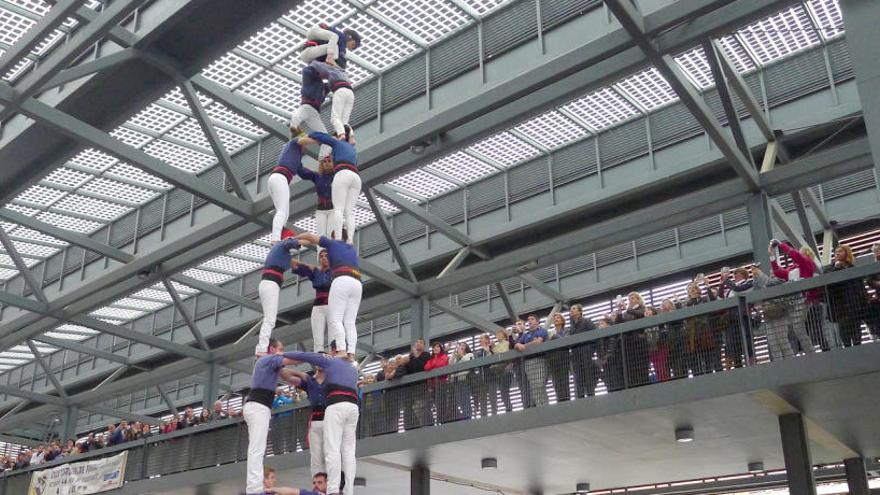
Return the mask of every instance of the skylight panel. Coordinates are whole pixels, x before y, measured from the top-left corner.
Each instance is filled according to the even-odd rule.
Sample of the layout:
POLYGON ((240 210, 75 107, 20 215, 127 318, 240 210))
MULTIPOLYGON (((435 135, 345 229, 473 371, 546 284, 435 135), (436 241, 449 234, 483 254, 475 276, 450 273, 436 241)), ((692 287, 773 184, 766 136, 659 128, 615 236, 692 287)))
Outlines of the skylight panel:
POLYGON ((55 29, 35 46, 31 52, 38 56, 43 57, 63 39, 65 35, 62 31, 55 29))
POLYGON ((142 205, 159 194, 155 191, 101 177, 90 182, 80 189, 81 192, 86 192, 109 199, 137 205, 142 205))
POLYGON ((111 307, 104 307, 90 313, 91 316, 98 318, 109 318, 118 320, 127 321, 144 316, 147 312, 130 309, 127 309, 111 307))
POLYGON ((56 204, 53 208, 62 212, 66 212, 106 221, 114 220, 131 210, 131 208, 111 202, 76 194, 69 194, 56 204))
POLYGON ((104 224, 94 221, 77 218, 53 212, 43 212, 36 217, 42 221, 61 228, 84 234, 90 234, 100 229, 104 224))
POLYGON ((218 284, 226 282, 234 278, 232 275, 225 274, 194 268, 181 272, 185 275, 207 283, 218 284))
POLYGON ((155 140, 144 149, 146 153, 169 164, 174 167, 193 174, 200 172, 212 164, 216 160, 213 156, 200 153, 178 145, 162 140, 155 140))
POLYGON ((752 58, 735 36, 731 35, 719 39, 721 45, 724 49, 727 56, 733 64, 738 73, 744 73, 756 69, 756 65, 752 58))
POLYGON ((355 221, 356 226, 360 227, 371 223, 375 222, 376 218, 372 211, 372 210, 360 207, 356 207, 354 211, 355 221))
POLYGON ((563 108, 585 122, 595 131, 599 131, 639 114, 639 110, 613 89, 609 87, 605 87, 567 104, 563 108))
POLYGON ((90 148, 83 151, 71 158, 70 163, 92 172, 103 172, 119 161, 116 158, 99 151, 90 148))
POLYGON ((506 4, 510 3, 511 0, 459 0, 463 3, 469 6, 481 16, 483 16, 492 11, 506 4))
POLYGON ((37 214, 39 210, 25 206, 12 203, 8 203, 5 207, 9 209, 28 216, 33 216, 37 214))
MULTIPOLYGON (((376 201, 380 209, 386 214, 390 215, 400 211, 398 207, 392 203, 377 195, 375 195, 376 201)), ((361 193, 358 198, 358 203, 365 206, 365 207, 369 207, 369 202, 365 194, 361 193)))
MULTIPOLYGON (((1 77, 5 80, 10 82, 14 81, 32 67, 35 63, 29 58, 22 58, 5 74, 1 77)), ((0 50, 0 54, 1 56, 4 50, 0 50)))
POLYGON ((18 226, 10 235, 16 238, 30 241, 34 241, 38 243, 45 243, 63 247, 68 245, 68 243, 64 241, 35 230, 22 226, 18 226))
POLYGON ((249 120, 233 112, 224 106, 218 103, 214 103, 204 109, 212 120, 224 123, 237 129, 241 129, 244 133, 255 136, 263 136, 268 133, 249 120))
POLYGON ((534 157, 540 154, 540 150, 526 142, 505 131, 483 140, 469 147, 468 150, 478 153, 483 156, 502 166, 507 167, 534 157))
POLYGON ((294 81, 279 75, 271 71, 267 71, 250 81, 241 88, 241 92, 271 104, 275 107, 291 113, 298 107, 299 96, 300 92, 300 85, 294 81))
POLYGON ((454 30, 468 23, 470 19, 465 12, 444 0, 380 0, 373 8, 428 43, 438 40, 454 30))
POLYGON ((313 216, 308 216, 302 218, 298 220, 294 223, 295 230, 298 232, 304 232, 317 233, 317 227, 316 222, 313 216))
POLYGON ((498 170, 465 152, 457 152, 434 161, 429 164, 426 168, 437 171, 465 183, 471 183, 482 177, 491 174, 498 170))
MULTIPOLYGON (((119 127, 110 132, 110 135, 128 145, 136 148, 140 148, 144 145, 151 141, 153 137, 125 127, 119 127)), ((174 125, 169 122, 169 125, 174 125)))
MULTIPOLYGON (((16 266, 13 260, 9 255, 5 254, 0 254, 0 264, 7 268, 12 269, 16 266)), ((41 261, 36 259, 27 257, 23 257, 23 261, 28 268, 33 267, 41 261)))
MULTIPOLYGON (((44 354, 52 352, 56 350, 56 348, 48 346, 44 344, 38 342, 34 342, 34 345, 41 354, 44 354)), ((30 353, 30 348, 26 345, 17 345, 10 348, 9 351, 13 352, 30 353)))
POLYGON ((46 15, 52 7, 42 0, 5 0, 8 2, 18 6, 42 17, 46 15))
POLYGON ((67 194, 65 191, 41 185, 35 185, 30 187, 15 197, 14 201, 36 206, 41 207, 47 207, 51 205, 67 194))
POLYGON ((369 37, 365 42, 355 53, 361 58, 381 70, 404 58, 416 50, 416 45, 395 32, 367 14, 359 13, 348 22, 346 26, 354 29, 361 33, 368 33, 369 37))
POLYGON ((584 137, 589 133, 583 128, 557 111, 551 111, 523 123, 515 127, 515 130, 521 133, 536 142, 547 148, 552 149, 574 140, 584 137))
POLYGON ((18 275, 19 273, 18 271, 13 269, 7 268, 0 268, 0 280, 8 280, 18 275))
POLYGON ((222 255, 206 261, 200 265, 200 268, 218 270, 225 272, 240 274, 244 274, 259 269, 262 265, 258 263, 238 258, 222 255))
MULTIPOLYGON (((172 286, 182 297, 185 296, 187 297, 191 295, 198 294, 200 291, 189 286, 175 281, 170 281, 172 286)), ((162 291, 166 290, 163 283, 158 283, 151 287, 151 289, 162 291)))
POLYGON ((262 262, 266 257, 270 251, 269 247, 264 246, 252 243, 246 243, 229 252, 229 254, 262 262))
POLYGON ((69 333, 63 332, 46 332, 44 335, 51 338, 67 340, 74 341, 80 341, 85 340, 89 336, 78 334, 69 333))
POLYGON ((41 181, 48 185, 66 189, 75 189, 95 176, 66 167, 58 167, 41 181))
MULTIPOLYGON (((176 87, 161 97, 161 100, 183 109, 189 109, 189 105, 187 100, 183 95, 179 87, 176 87)), ((203 106, 209 104, 212 100, 203 94, 197 91, 197 98, 199 99, 203 106)))
POLYGON ((844 30, 844 26, 842 14, 838 0, 809 0, 806 4, 817 24, 820 30, 820 35, 827 40, 843 34, 844 30))
POLYGON ((285 123, 289 122, 289 114, 286 112, 280 110, 276 113, 275 111, 269 110, 261 106, 255 106, 254 108, 258 111, 265 114, 274 119, 280 122, 285 123), (282 113, 288 114, 286 116, 280 114, 282 113))
POLYGON ((676 100, 678 97, 656 68, 652 67, 614 84, 615 88, 625 92, 634 100, 644 108, 649 111, 676 100))
POLYGON ((59 326, 54 330, 58 331, 62 331, 70 333, 74 333, 86 335, 94 335, 100 332, 96 330, 85 326, 73 324, 66 323, 59 326))
POLYGON ((112 306, 117 306, 145 311, 154 311, 165 307, 169 304, 166 303, 154 301, 139 299, 128 297, 130 298, 123 298, 112 303, 112 306))
POLYGON ((426 198, 430 198, 438 195, 455 188, 455 184, 440 178, 423 170, 417 169, 398 177, 388 183, 392 185, 426 198))
POLYGON ((147 288, 131 294, 131 298, 146 299, 157 301, 172 302, 173 300, 169 293, 164 290, 159 290, 151 288, 147 288))
POLYGON ((0 8, 0 41, 8 45, 12 46, 30 29, 36 24, 36 22, 7 10, 0 8))
POLYGON ((200 126, 195 119, 189 118, 168 132, 167 136, 179 139, 195 146, 207 149, 210 149, 210 144, 200 126))
POLYGON ((305 41, 304 37, 285 27, 274 21, 267 27, 257 33, 240 45, 241 49, 262 59, 270 63, 274 63, 297 46, 305 41))
POLYGON ((110 178, 114 178, 122 181, 131 182, 145 187, 162 190, 170 189, 172 186, 160 178, 146 172, 138 168, 125 163, 120 163, 106 171, 104 175, 110 178))
POLYGON ((202 73, 206 78, 229 89, 235 88, 262 70, 260 66, 241 57, 232 53, 228 53, 221 58, 207 67, 202 73))
POLYGON ((130 119, 128 123, 159 133, 163 133, 186 119, 185 115, 160 106, 153 103, 130 119))
POLYGON ((819 36, 815 33, 808 15, 804 8, 800 6, 794 6, 775 15, 765 18, 738 31, 743 41, 756 56, 761 64, 767 64, 797 51, 819 43, 819 36))
POLYGON ((322 22, 334 25, 344 18, 352 14, 355 10, 353 6, 347 2, 342 0, 310 0, 312 1, 302 3, 282 17, 306 31, 322 22))
POLYGON ((715 85, 712 73, 707 61, 705 53, 702 47, 697 47, 686 52, 677 55, 674 59, 683 71, 698 88, 702 90, 715 85))
POLYGON ((254 140, 226 130, 221 128, 214 128, 221 142, 228 153, 233 154, 254 143, 254 140))
POLYGON ((45 258, 58 252, 58 249, 38 244, 29 243, 23 241, 13 240, 12 242, 16 250, 23 256, 27 256, 41 258, 45 258))

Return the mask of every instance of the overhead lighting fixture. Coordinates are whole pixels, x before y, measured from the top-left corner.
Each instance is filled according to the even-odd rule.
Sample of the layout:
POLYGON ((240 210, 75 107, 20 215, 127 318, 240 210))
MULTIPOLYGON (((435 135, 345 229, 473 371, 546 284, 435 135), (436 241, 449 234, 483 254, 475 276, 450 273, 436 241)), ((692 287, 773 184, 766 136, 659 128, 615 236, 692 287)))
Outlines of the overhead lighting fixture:
POLYGON ((354 482, 354 486, 361 487, 365 487, 367 486, 367 482, 366 478, 362 477, 355 477, 354 482))
POLYGON ((694 441, 694 433, 693 428, 689 427, 682 427, 675 430, 675 436, 676 442, 681 443, 686 443, 694 441))
POLYGON ((487 457, 489 458, 485 458, 481 459, 481 465, 482 469, 497 469, 497 459, 493 457, 487 457))
POLYGON ((764 466, 763 462, 758 461, 756 462, 752 462, 748 463, 748 472, 751 473, 759 473, 764 471, 764 466))
POLYGON ((577 483, 576 488, 576 493, 580 495, 581 494, 585 494, 589 493, 590 489, 590 483, 586 482, 580 482, 582 483, 577 483))

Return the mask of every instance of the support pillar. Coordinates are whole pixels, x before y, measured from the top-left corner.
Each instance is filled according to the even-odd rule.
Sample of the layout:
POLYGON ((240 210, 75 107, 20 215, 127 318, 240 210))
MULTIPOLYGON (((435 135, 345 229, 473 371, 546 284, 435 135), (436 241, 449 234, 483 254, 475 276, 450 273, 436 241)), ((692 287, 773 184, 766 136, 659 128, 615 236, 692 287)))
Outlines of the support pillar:
POLYGON ((816 495, 815 481, 813 476, 811 456, 809 448, 809 443, 803 418, 800 413, 790 413, 779 416, 779 421, 787 479, 790 493, 801 495, 816 495))
POLYGON ((428 340, 430 335, 430 301, 425 295, 414 300, 411 311, 411 332, 410 341, 414 341, 421 338, 428 340))
POLYGON ((770 264, 769 255, 767 249, 770 241, 773 237, 771 222, 771 214, 767 194, 760 192, 752 195, 747 204, 747 209, 749 220, 749 224, 755 260, 761 263, 761 267, 765 272, 769 272, 770 268, 770 264))
POLYGON ((877 64, 877 48, 880 44, 880 30, 876 30, 880 22, 880 3, 870 0, 842 0, 840 4, 847 33, 847 44, 856 78, 856 82, 875 165, 880 172, 880 64, 877 64))
POLYGON ((849 495, 870 495, 870 491, 868 483, 865 461, 864 457, 849 458, 844 460, 845 469, 849 492, 849 495))
POLYGON ((79 408, 75 406, 67 406, 64 411, 64 416, 62 430, 59 432, 61 437, 60 440, 63 442, 71 438, 75 438, 77 425, 79 417, 79 408))
POLYGON ((203 387, 203 400, 202 407, 213 411, 213 405, 219 396, 220 395, 219 386, 219 370, 217 365, 211 364, 206 371, 206 375, 203 387))
POLYGON ((426 466, 419 464, 412 469, 411 474, 411 495, 430 495, 430 472, 426 466))

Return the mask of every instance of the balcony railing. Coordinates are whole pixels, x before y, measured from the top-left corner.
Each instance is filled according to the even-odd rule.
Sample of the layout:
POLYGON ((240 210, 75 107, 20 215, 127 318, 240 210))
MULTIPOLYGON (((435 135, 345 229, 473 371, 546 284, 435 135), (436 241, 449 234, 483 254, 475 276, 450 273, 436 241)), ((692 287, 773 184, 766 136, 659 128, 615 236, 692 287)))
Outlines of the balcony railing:
MULTIPOLYGON (((872 263, 806 280, 748 292, 732 298, 708 302, 543 343, 525 352, 511 351, 362 387, 360 438, 390 434, 430 426, 507 413, 526 408, 545 407, 567 400, 594 400, 592 396, 712 373, 722 373, 815 352, 831 352, 880 339, 880 303, 864 281, 880 273, 880 264, 872 263)), ((242 418, 232 418, 168 434, 160 435, 18 471, 7 472, 0 480, 0 495, 25 493, 30 479, 30 471, 70 462, 111 455, 128 449, 126 482, 246 460, 247 432, 242 418)), ((271 424, 267 453, 277 455, 306 449, 309 407, 300 405, 277 410, 271 424)))

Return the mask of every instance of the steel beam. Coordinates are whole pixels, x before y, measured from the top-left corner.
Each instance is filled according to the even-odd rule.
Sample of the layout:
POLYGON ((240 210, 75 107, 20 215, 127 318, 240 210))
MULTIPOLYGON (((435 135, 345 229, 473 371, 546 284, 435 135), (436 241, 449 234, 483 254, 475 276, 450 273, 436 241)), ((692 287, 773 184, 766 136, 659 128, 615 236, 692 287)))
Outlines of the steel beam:
POLYGON ((864 457, 845 458, 844 463, 849 495, 870 495, 870 491, 864 457))
POLYGON ((48 301, 42 290, 42 284, 36 278, 20 255, 3 227, 0 225, 0 242, 17 269, 38 300, 44 303, 48 301))
POLYGON ((423 464, 418 464, 411 469, 410 476, 410 495, 430 495, 431 477, 429 469, 423 464))
POLYGON ((712 42, 707 39, 702 42, 702 47, 711 72, 716 85, 716 89, 720 98, 725 115, 728 121, 728 125, 733 136, 734 141, 742 154, 747 157, 754 167, 753 159, 741 127, 739 117, 733 103, 728 83, 721 68, 721 63, 712 42))
POLYGON ((90 61, 83 62, 67 69, 61 71, 50 79, 40 90, 40 92, 66 84, 90 75, 108 70, 117 65, 137 59, 140 55, 138 50, 134 48, 128 48, 106 55, 90 61))
POLYGON ((801 231, 807 244, 818 257, 819 252, 814 233, 807 217, 805 205, 800 192, 794 190, 791 194, 796 209, 796 213, 801 231))
POLYGON ((0 209, 0 216, 10 221, 40 232, 85 249, 122 262, 127 262, 132 260, 134 256, 121 250, 95 240, 88 236, 76 232, 61 228, 35 218, 4 207, 0 209))
POLYGON ((384 212, 378 203, 372 190, 368 189, 365 192, 366 197, 379 225, 394 256, 394 258, 400 266, 402 271, 410 281, 414 282, 418 281, 405 255, 402 251, 387 218, 384 212))
POLYGON ((457 269, 466 258, 470 255, 471 251, 470 246, 465 246, 460 249, 447 264, 441 271, 437 276, 437 278, 442 277, 451 272, 457 269))
POLYGON ((68 399, 68 395, 60 382, 38 349, 34 344, 32 340, 28 340, 26 343, 34 356, 35 360, 43 371, 55 389, 58 395, 64 399, 68 399))
POLYGON ((442 299, 430 301, 430 304, 454 317, 472 325, 481 330, 493 334, 502 327, 474 312, 460 306, 449 304, 442 299))
MULTIPOLYGON (((740 101, 744 104, 764 138, 768 143, 776 140, 774 132, 761 107, 748 85, 736 69, 722 45, 717 40, 713 40, 710 45, 714 48, 711 53, 716 56, 711 58, 718 64, 728 85, 738 97, 740 101)), ((704 49, 708 57, 710 52, 708 47, 704 44, 704 49)), ((717 76, 715 76, 716 83, 721 79, 717 76)))
POLYGON ((210 354, 206 351, 193 348, 189 346, 176 343, 145 333, 136 331, 122 327, 119 327, 91 317, 80 315, 75 315, 68 318, 70 322, 88 327, 110 335, 114 335, 118 337, 161 349, 178 355, 195 358, 206 362, 210 361, 210 354))
POLYGON ((129 366, 133 366, 131 360, 127 357, 90 347, 84 345, 75 341, 66 339, 61 339, 39 335, 32 339, 58 348, 65 349, 75 352, 94 356, 99 358, 129 366))
POLYGON ((8 395, 26 399, 32 402, 36 402, 48 405, 64 407, 68 403, 64 398, 31 391, 16 387, 5 385, 0 385, 0 394, 8 395))
POLYGON ((99 384, 92 388, 93 391, 98 391, 103 387, 113 382, 117 379, 129 369, 128 367, 123 365, 119 367, 99 383, 99 384))
POLYGON ((258 111, 242 97, 211 81, 201 75, 197 75, 190 79, 191 83, 210 97, 218 101, 231 110, 240 115, 252 121, 275 137, 284 141, 290 140, 290 132, 287 127, 263 112, 258 111))
POLYGON ((809 444, 803 419, 800 413, 789 413, 779 417, 779 424, 782 440, 782 444, 789 489, 792 493, 803 495, 816 495, 816 489, 812 466, 809 444))
POLYGON ((874 1, 856 0, 841 0, 840 5, 847 34, 847 46, 855 75, 859 98, 863 107, 864 118, 875 162, 875 169, 880 172, 880 88, 877 83, 880 79, 880 66, 877 62, 877 48, 880 44, 880 32, 877 28, 880 23, 880 4, 874 1))
POLYGON ((516 322, 520 318, 515 308, 509 295, 501 282, 496 282, 495 285, 509 318, 512 323, 516 322))
POLYGON ((193 175, 171 166, 149 155, 114 138, 108 134, 72 116, 35 99, 27 99, 20 103, 20 112, 46 127, 99 150, 151 173, 184 190, 202 198, 242 217, 251 218, 251 203, 210 185, 193 175))
POLYGON ((162 278, 162 283, 171 297, 175 306, 180 313, 184 321, 194 337, 195 337, 201 348, 206 351, 210 351, 210 347, 202 333, 198 327, 193 317, 185 306, 182 299, 174 287, 164 275, 162 278))
POLYGON ((256 311, 262 312, 262 308, 259 302, 242 296, 219 286, 207 283, 179 273, 168 277, 172 280, 217 297, 234 303, 256 311))
POLYGON ((153 425, 161 425, 161 420, 148 416, 140 414, 122 411, 98 405, 88 404, 79 404, 79 408, 106 416, 131 421, 136 421, 153 425))
POLYGON ((27 30, 23 37, 13 44, 10 50, 4 53, 0 60, 0 74, 7 74, 18 62, 21 58, 29 54, 43 39, 52 34, 55 29, 62 25, 67 18, 81 6, 82 0, 61 0, 44 15, 34 26, 27 30))
POLYGON ((772 217, 775 223, 791 242, 799 249, 809 245, 805 239, 789 221, 786 213, 776 199, 770 199, 769 204, 771 211, 772 217))
POLYGON ((730 164, 752 191, 759 191, 758 175, 750 161, 730 139, 708 106, 693 86, 686 78, 671 56, 662 54, 655 41, 649 38, 646 32, 644 20, 629 0, 606 0, 605 4, 612 12, 647 57, 663 76, 715 144, 727 158, 730 164))
POLYGON ((566 303, 571 299, 539 279, 534 275, 530 273, 525 273, 520 275, 520 278, 526 282, 527 284, 540 293, 553 300, 560 303, 566 303))
POLYGON ((396 289, 411 296, 418 296, 418 285, 414 282, 403 278, 367 260, 361 259, 359 262, 361 271, 377 281, 391 288, 396 289))
POLYGON ((156 387, 159 392, 161 397, 165 403, 168 408, 175 416, 178 415, 178 411, 173 402, 167 394, 161 385, 162 384, 156 384, 156 387))

